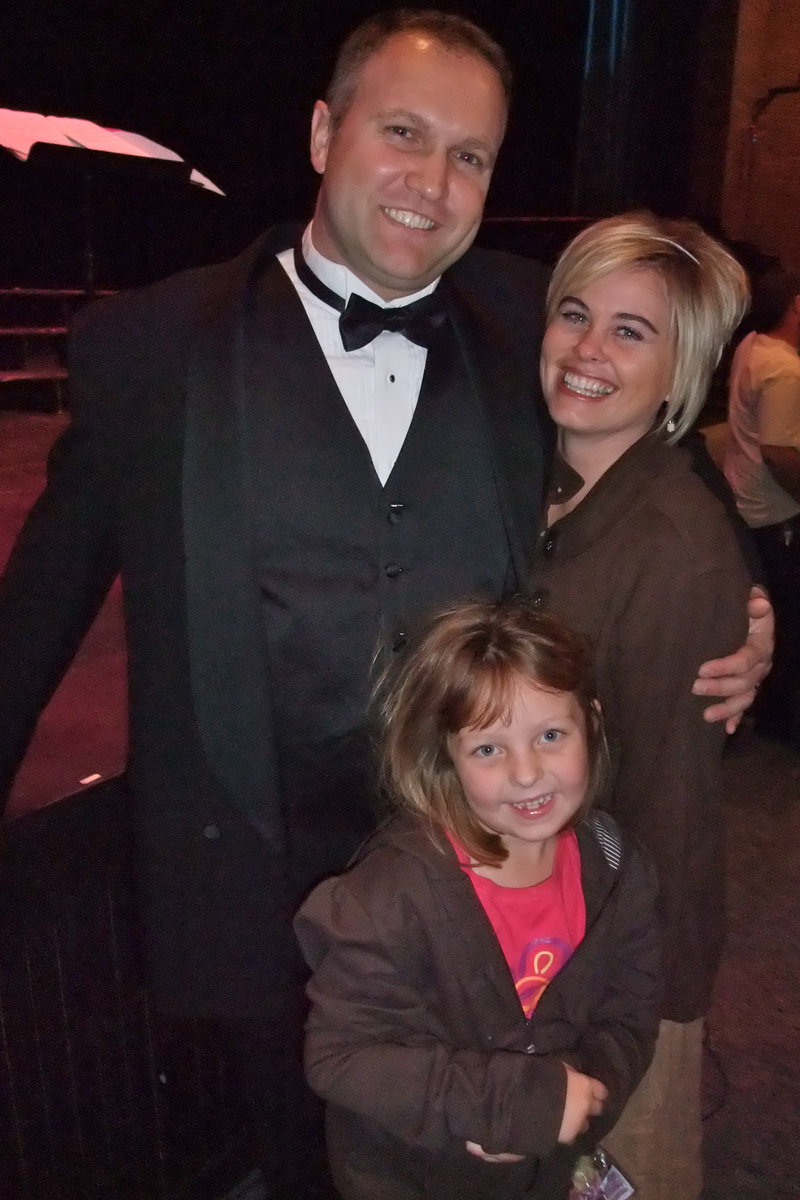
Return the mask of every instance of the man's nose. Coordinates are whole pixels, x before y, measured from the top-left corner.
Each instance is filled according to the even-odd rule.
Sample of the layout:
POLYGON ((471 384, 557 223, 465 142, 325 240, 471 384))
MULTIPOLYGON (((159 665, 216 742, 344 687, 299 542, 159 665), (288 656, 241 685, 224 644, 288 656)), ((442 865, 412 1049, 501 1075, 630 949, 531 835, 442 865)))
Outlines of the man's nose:
POLYGON ((408 187, 426 200, 433 201, 441 199, 447 191, 449 162, 446 153, 431 151, 416 158, 412 168, 407 172, 406 180, 408 187))

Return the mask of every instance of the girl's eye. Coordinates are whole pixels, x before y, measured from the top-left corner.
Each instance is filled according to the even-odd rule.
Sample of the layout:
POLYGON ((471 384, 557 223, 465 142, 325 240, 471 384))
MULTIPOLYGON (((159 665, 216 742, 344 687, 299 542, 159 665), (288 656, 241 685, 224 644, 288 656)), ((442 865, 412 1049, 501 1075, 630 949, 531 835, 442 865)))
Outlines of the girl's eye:
POLYGON ((490 744, 485 744, 476 748, 474 752, 478 757, 485 758, 491 758, 496 752, 496 747, 490 744))
POLYGON ((545 731, 542 735, 542 740, 546 743, 553 743, 559 740, 562 735, 560 730, 552 728, 545 731))

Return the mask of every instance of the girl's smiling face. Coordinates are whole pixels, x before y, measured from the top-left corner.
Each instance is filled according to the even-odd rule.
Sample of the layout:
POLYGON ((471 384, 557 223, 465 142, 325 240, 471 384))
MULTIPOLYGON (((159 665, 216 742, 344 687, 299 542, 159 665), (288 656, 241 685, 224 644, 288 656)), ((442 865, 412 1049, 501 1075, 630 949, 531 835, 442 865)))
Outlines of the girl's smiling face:
POLYGON ((465 727, 449 737, 448 750, 468 803, 483 827, 499 835, 510 855, 524 843, 544 849, 573 818, 585 801, 590 773, 584 716, 573 693, 548 690, 521 679, 514 690, 510 711, 483 728, 465 727))

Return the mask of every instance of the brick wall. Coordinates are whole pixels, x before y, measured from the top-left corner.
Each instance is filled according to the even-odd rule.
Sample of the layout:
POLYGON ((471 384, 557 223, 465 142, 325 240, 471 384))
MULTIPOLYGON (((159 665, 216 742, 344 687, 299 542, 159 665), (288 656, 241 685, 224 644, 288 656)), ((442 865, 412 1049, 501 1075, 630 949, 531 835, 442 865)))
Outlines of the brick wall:
POLYGON ((800 85, 800 3, 796 0, 742 0, 740 6, 722 199, 722 223, 729 236, 751 242, 762 252, 780 257, 785 262, 800 268, 800 92, 778 96, 757 115, 770 89, 800 85))

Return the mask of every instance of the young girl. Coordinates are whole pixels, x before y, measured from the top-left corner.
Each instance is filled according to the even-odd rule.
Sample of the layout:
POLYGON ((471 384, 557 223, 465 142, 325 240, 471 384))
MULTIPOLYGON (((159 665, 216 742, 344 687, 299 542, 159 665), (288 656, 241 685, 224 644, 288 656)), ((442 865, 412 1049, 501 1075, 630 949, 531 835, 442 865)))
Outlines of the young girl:
POLYGON ((575 1158, 609 1130, 650 1060, 657 1027, 658 953, 652 875, 610 817, 587 812, 604 775, 605 743, 583 644, 557 621, 519 602, 463 605, 443 613, 405 663, 383 703, 385 780, 400 811, 370 840, 352 868, 315 888, 296 917, 296 933, 313 974, 308 990, 312 1005, 307 1028, 306 1067, 311 1086, 326 1100, 328 1146, 334 1181, 344 1200, 563 1200, 575 1158))

